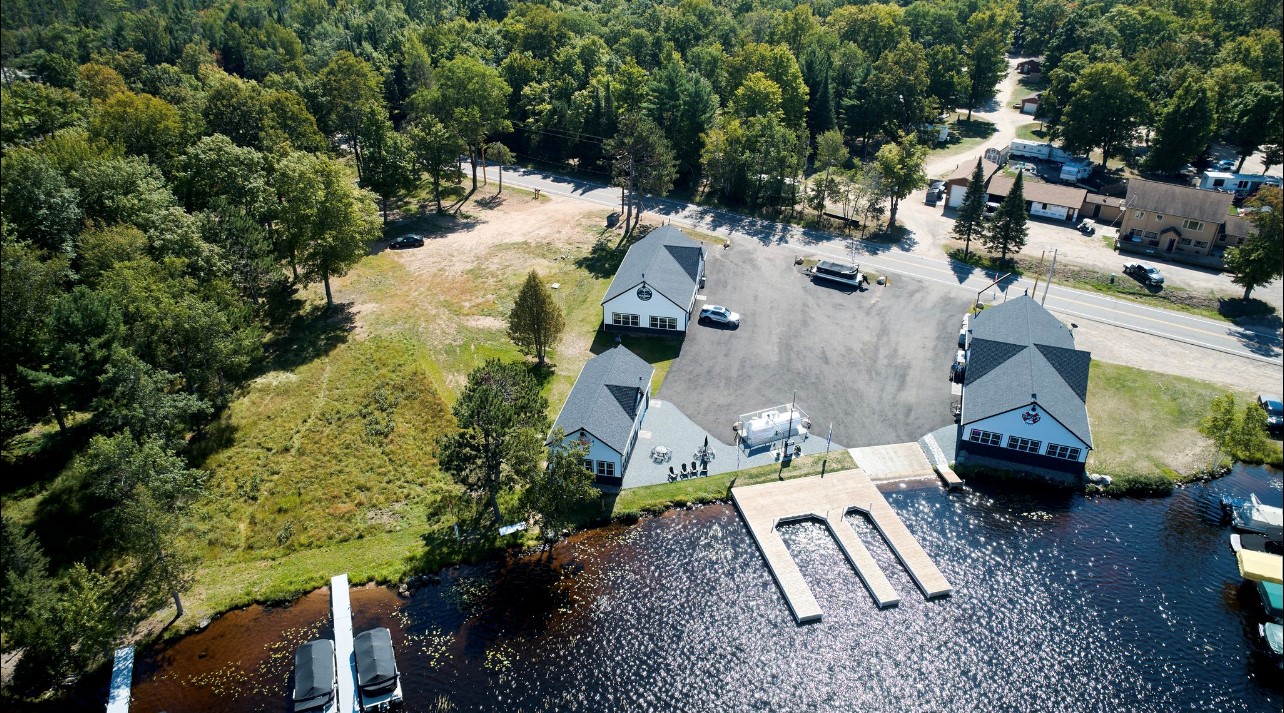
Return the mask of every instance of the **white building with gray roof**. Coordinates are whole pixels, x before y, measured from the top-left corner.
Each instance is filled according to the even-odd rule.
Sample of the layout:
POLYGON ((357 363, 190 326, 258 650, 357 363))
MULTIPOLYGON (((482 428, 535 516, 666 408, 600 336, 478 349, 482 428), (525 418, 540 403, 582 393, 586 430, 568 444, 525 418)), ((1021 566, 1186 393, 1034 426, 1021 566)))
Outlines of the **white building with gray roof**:
POLYGON ((677 228, 666 226, 656 229, 630 247, 602 301, 603 325, 606 330, 666 334, 683 334, 692 320, 698 290, 703 284, 705 261, 704 247, 677 228))
POLYGON ((597 484, 618 487, 633 453, 642 421, 650 402, 650 386, 654 368, 625 347, 618 345, 588 360, 581 371, 553 426, 554 432, 560 429, 564 436, 562 444, 568 446, 583 444, 588 450, 584 463, 586 468, 595 474, 597 484))
POLYGON ((958 461, 972 465, 988 465, 1078 481, 1093 443, 1086 405, 1091 353, 1075 349, 1072 332, 1028 295, 982 311, 971 319, 957 449, 958 461))

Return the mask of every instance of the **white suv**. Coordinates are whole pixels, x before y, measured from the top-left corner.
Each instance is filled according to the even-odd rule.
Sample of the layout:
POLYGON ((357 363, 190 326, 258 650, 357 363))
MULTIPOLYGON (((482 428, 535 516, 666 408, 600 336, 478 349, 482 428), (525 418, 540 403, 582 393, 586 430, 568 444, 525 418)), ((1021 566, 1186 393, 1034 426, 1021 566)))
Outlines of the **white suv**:
POLYGON ((740 314, 731 311, 724 307, 716 305, 708 305, 701 310, 699 316, 700 321, 707 321, 716 322, 738 327, 740 322, 740 314))

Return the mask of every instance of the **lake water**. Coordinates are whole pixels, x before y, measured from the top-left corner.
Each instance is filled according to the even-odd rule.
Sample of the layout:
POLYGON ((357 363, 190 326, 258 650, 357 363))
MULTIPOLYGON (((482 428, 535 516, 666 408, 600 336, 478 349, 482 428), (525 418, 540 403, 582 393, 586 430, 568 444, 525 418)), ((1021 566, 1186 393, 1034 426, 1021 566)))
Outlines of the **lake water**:
MULTIPOLYGON (((1253 491, 1271 505, 1284 501, 1279 471, 1242 467, 1226 478, 1157 500, 1094 499, 991 484, 948 495, 931 482, 888 489, 886 497, 956 589, 950 598, 927 602, 863 516, 848 517, 903 598, 900 607, 879 611, 823 526, 801 522, 783 532, 825 614, 821 623, 797 627, 749 535, 730 506, 711 506, 576 535, 547 554, 448 570, 440 582, 403 599, 384 587, 352 591, 355 630, 381 625, 392 629, 409 710, 658 710, 711 711, 890 710, 1158 710, 1279 711, 1284 703, 1279 669, 1256 637, 1263 616, 1255 591, 1239 578, 1217 502, 1224 492, 1243 497, 1253 491)), ((204 631, 138 655, 133 712, 287 711, 293 650, 302 641, 329 634, 328 592, 321 589, 287 608, 253 607, 223 616, 204 631)), ((101 710, 101 688, 61 702, 58 710, 101 710)))

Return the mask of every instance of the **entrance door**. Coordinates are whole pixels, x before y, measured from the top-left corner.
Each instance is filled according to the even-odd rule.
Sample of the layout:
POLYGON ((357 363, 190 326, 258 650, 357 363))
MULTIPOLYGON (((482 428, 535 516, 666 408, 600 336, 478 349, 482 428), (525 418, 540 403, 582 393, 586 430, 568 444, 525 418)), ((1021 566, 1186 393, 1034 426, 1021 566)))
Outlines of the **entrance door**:
POLYGON ((1165 249, 1165 253, 1172 253, 1174 249, 1176 242, 1176 238, 1170 238, 1165 249))

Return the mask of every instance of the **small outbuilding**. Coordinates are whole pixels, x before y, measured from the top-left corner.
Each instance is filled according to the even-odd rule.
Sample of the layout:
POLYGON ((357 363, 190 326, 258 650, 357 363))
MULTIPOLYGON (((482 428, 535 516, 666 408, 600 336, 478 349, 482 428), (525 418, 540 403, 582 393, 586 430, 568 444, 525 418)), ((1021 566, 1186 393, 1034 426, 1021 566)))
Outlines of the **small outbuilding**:
MULTIPOLYGON (((596 483, 601 486, 619 487, 637 441, 641 424, 650 402, 653 367, 624 346, 618 345, 588 360, 582 369, 554 424, 553 430, 563 432, 562 446, 582 445, 588 448, 583 465, 594 474, 596 483)), ((553 444, 551 431, 548 443, 553 444)))
POLYGON ((1020 102, 1020 109, 1021 113, 1033 116, 1037 113, 1040 100, 1040 95, 1037 94, 1023 98, 1020 102))
POLYGON ((663 226, 654 230, 630 247, 602 301, 603 325, 606 330, 674 335, 683 335, 692 319, 697 293, 704 281, 705 257, 703 245, 673 226, 663 226))
POLYGON ((1023 75, 1040 74, 1042 69, 1042 58, 1031 58, 1020 61, 1017 65, 1017 69, 1018 73, 1023 75))
POLYGON ((971 318, 957 447, 959 461, 971 465, 1032 473, 1060 481, 1078 483, 1084 474, 1085 462, 1094 445, 1086 405, 1091 353, 1075 349, 1073 333, 1030 296, 1022 296, 980 312, 971 318))

